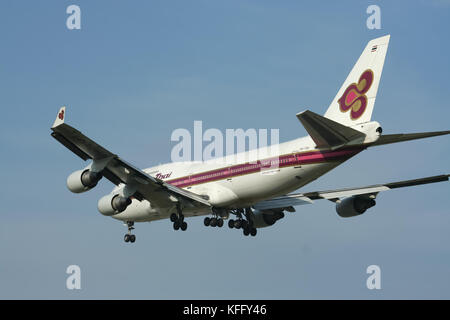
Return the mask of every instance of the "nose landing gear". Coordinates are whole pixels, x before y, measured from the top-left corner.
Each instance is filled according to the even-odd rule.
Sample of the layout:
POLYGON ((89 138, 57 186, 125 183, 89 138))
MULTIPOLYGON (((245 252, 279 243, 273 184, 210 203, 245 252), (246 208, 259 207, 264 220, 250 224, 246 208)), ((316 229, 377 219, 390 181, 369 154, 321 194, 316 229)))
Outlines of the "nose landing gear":
POLYGON ((124 241, 128 243, 129 242, 134 243, 136 239, 136 236, 133 234, 131 234, 131 231, 135 228, 133 227, 134 223, 133 221, 128 221, 127 220, 126 225, 128 228, 128 232, 124 237, 124 241))

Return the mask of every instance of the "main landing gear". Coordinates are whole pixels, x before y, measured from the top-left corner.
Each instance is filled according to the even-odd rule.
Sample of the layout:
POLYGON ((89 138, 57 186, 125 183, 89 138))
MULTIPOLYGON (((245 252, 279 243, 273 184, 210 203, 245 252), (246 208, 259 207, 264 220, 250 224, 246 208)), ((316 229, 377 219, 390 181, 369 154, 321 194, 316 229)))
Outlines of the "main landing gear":
POLYGON ((221 228, 224 224, 224 222, 223 218, 218 217, 214 217, 210 218, 211 217, 206 217, 204 220, 204 225, 206 226, 217 227, 221 228))
POLYGON ((212 211, 213 217, 205 217, 204 220, 204 224, 205 226, 218 227, 220 228, 224 226, 224 221, 223 217, 228 216, 228 212, 227 212, 223 209, 216 208, 212 208, 212 211))
POLYGON ((134 243, 136 239, 136 236, 133 234, 131 234, 131 231, 135 228, 133 227, 134 223, 133 221, 127 221, 126 224, 128 228, 128 232, 129 233, 125 234, 124 239, 125 242, 129 242, 134 243))
POLYGON ((242 229, 243 231, 244 236, 249 236, 247 235, 256 236, 257 232, 257 228, 253 227, 253 223, 250 219, 250 221, 245 220, 241 218, 239 218, 236 220, 231 219, 228 221, 228 225, 231 230, 233 228, 238 229, 242 229))
MULTIPOLYGON (((237 216, 237 220, 231 219, 228 220, 228 227, 231 229, 235 228, 236 229, 242 229, 245 236, 251 235, 252 236, 256 236, 258 230, 254 226, 252 218, 251 209, 234 209, 229 211, 237 216)), ((217 212, 213 210, 214 217, 204 217, 204 225, 214 227, 221 227, 224 225, 224 221, 222 217, 217 212)))
POLYGON ((183 232, 184 231, 187 229, 187 224, 184 220, 184 216, 182 213, 182 211, 179 205, 177 205, 177 213, 173 213, 170 215, 170 219, 172 223, 173 221, 173 226, 174 230, 179 230, 180 228, 183 232))
POLYGON ((238 229, 242 229, 243 231, 244 236, 249 236, 247 235, 256 236, 257 232, 257 230, 253 225, 253 221, 252 221, 250 213, 248 209, 245 210, 245 215, 246 219, 243 218, 243 213, 244 213, 242 209, 238 209, 237 211, 236 209, 236 215, 238 219, 235 220, 231 219, 228 221, 228 225, 231 230, 233 228, 238 229))

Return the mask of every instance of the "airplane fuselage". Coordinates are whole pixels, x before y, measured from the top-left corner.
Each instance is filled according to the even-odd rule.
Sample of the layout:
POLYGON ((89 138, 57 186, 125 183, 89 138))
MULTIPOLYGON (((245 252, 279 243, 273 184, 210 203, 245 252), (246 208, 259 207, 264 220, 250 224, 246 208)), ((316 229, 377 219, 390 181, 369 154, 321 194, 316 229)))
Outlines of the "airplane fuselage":
MULTIPOLYGON (((236 208, 248 207, 257 202, 289 193, 300 188, 313 181, 365 149, 360 145, 337 150, 325 149, 316 149, 316 145, 309 136, 307 136, 274 146, 260 149, 226 157, 202 162, 189 162, 167 163, 143 170, 150 175, 173 185, 190 191, 203 196, 215 207, 231 209, 236 208)), ((125 211, 113 216, 113 218, 125 221, 149 221, 167 218, 174 210, 173 206, 163 208, 153 209, 150 202, 134 200, 125 211)), ((210 214, 210 210, 186 207, 183 211, 186 216, 194 216, 210 214)), ((123 186, 119 186, 112 191, 115 192, 123 186)))

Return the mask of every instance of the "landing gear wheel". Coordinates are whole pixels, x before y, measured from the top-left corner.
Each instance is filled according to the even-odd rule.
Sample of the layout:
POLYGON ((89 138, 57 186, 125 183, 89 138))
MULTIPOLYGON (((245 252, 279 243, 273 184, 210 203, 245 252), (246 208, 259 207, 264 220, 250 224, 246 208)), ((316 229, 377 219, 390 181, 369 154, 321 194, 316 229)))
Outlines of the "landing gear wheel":
POLYGON ((224 222, 222 218, 219 218, 217 222, 217 226, 220 228, 223 226, 224 222))
POLYGON ((210 222, 210 226, 215 227, 217 226, 217 219, 215 218, 211 218, 210 222))
POLYGON ((170 215, 170 220, 171 222, 175 222, 178 218, 177 214, 173 213, 170 215))
POLYGON ((230 229, 234 228, 234 220, 232 219, 231 218, 228 222, 228 226, 230 229))
POLYGON ((240 229, 242 225, 241 221, 239 220, 235 220, 234 222, 234 226, 236 229, 240 229))
POLYGON ((187 228, 187 223, 183 221, 184 222, 182 222, 180 227, 182 231, 185 231, 187 228))
POLYGON ((246 228, 243 228, 243 232, 244 236, 248 236, 250 233, 250 231, 248 227, 244 227, 246 228))
POLYGON ((211 221, 211 218, 207 217, 204 219, 204 224, 205 226, 209 226, 211 221))
POLYGON ((174 231, 175 230, 179 230, 180 229, 180 225, 179 221, 175 221, 173 224, 174 231))
POLYGON ((251 236, 256 236, 257 232, 257 229, 256 228, 252 228, 250 232, 251 236))
POLYGON ((128 229, 128 233, 124 236, 124 241, 127 242, 135 242, 136 236, 131 234, 131 233, 134 228, 134 222, 132 221, 126 221, 126 225, 128 229))

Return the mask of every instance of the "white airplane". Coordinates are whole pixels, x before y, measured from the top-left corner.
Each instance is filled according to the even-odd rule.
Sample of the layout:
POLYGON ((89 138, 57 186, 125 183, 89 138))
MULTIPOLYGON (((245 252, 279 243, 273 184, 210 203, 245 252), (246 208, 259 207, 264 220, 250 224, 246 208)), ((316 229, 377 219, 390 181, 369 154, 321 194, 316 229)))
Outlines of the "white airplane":
MULTIPOLYGON (((375 199, 379 192, 398 188, 450 180, 448 174, 412 180, 345 189, 288 194, 313 181, 369 147, 448 134, 450 131, 382 135, 380 123, 371 120, 374 104, 390 37, 389 35, 369 41, 367 45, 323 117, 309 110, 296 114, 298 118, 310 135, 277 145, 278 154, 251 160, 251 151, 243 153, 240 162, 230 163, 230 156, 222 161, 186 162, 169 163, 141 170, 104 148, 64 122, 66 114, 65 107, 61 108, 52 127, 52 136, 70 150, 84 160, 93 160, 88 166, 69 175, 67 185, 71 192, 80 193, 94 188, 103 176, 117 186, 98 201, 98 209, 102 214, 125 222, 129 230, 124 238, 125 242, 134 242, 136 238, 132 233, 134 222, 146 222, 169 218, 175 230, 187 230, 186 217, 206 215, 204 222, 205 226, 222 227, 226 218, 230 228, 242 229, 244 235, 256 236, 257 228, 270 226, 283 217, 285 212, 295 212, 294 206, 312 203, 316 200, 325 199, 335 202, 337 214, 342 217, 351 217, 363 214, 367 209, 375 205, 375 199), (236 215, 234 219, 229 218, 231 214, 236 215)), ((268 154, 263 150, 258 150, 257 154, 268 154)))

